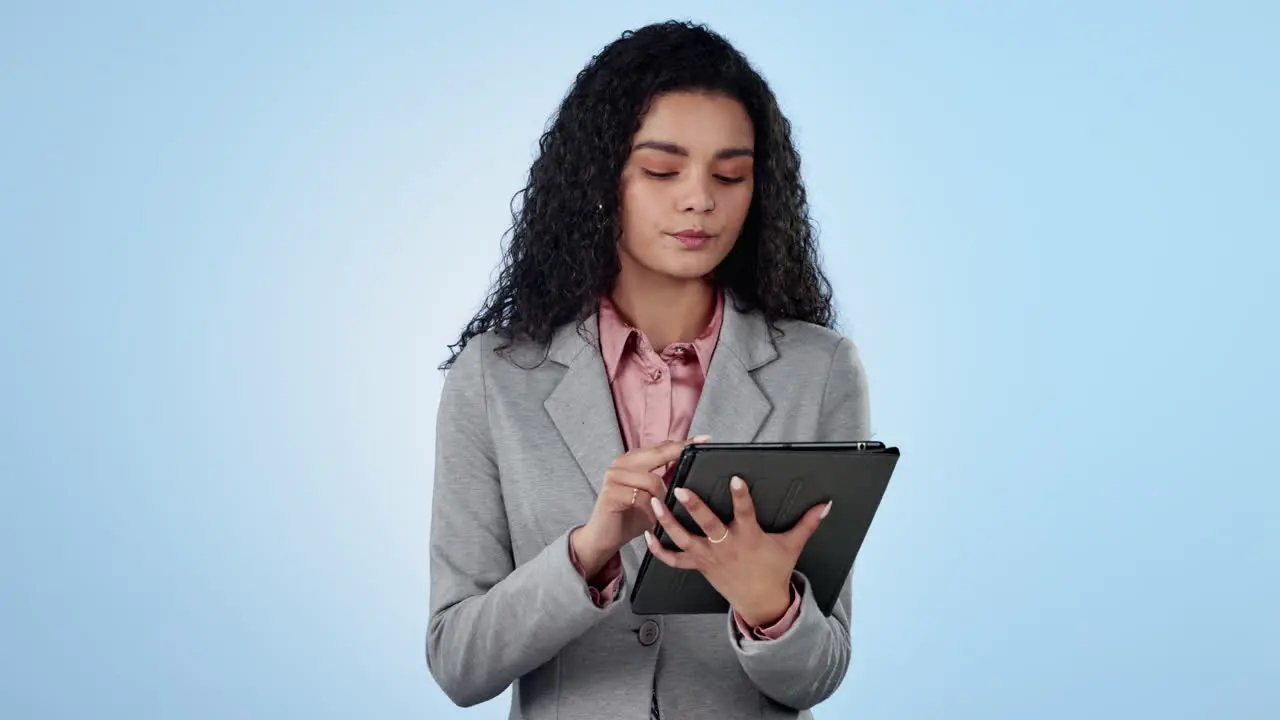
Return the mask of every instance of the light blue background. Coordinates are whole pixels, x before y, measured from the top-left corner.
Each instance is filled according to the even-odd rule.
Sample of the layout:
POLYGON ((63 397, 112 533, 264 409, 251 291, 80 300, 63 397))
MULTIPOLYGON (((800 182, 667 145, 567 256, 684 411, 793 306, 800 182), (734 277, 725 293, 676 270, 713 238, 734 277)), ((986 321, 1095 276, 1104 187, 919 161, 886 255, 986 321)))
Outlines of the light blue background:
POLYGON ((707 20, 741 46, 767 75, 795 126, 847 333, 859 344, 869 371, 877 436, 904 448, 904 459, 859 562, 852 667, 839 694, 819 708, 819 718, 1280 718, 1280 472, 1276 472, 1280 114, 1276 3, 659 3, 609 4, 243 3, 177 8, 168 3, 26 3, 0 7, 0 556, 3 560, 0 716, 7 718, 502 718, 507 696, 472 712, 454 709, 428 676, 423 655, 437 363, 482 296, 538 135, 580 66, 623 29, 670 16, 707 20))

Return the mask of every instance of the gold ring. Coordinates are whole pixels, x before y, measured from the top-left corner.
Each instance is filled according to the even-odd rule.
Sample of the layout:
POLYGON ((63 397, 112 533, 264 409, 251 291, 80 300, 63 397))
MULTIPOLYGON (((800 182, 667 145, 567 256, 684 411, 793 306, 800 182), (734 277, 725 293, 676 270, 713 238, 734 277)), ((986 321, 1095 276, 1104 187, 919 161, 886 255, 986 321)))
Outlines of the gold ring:
POLYGON ((722 542, 727 538, 729 534, 729 530, 726 528, 724 533, 721 538, 717 539, 712 539, 708 536, 708 541, 713 544, 718 544, 722 542))
POLYGON ((631 496, 630 505, 634 506, 637 500, 638 494, 638 489, 634 488, 631 496))

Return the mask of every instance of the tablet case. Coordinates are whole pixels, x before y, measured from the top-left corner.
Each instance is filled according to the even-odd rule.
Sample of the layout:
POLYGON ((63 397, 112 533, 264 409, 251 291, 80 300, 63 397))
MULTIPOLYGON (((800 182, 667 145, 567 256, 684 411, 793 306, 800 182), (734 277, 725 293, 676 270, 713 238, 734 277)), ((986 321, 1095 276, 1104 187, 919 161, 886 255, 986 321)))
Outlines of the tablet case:
MULTIPOLYGON (((726 525, 733 520, 733 505, 728 484, 734 475, 742 477, 749 487, 760 525, 767 533, 783 532, 793 527, 810 507, 833 500, 832 509, 803 549, 796 567, 809 581, 814 600, 825 616, 831 613, 872 522, 899 457, 899 451, 876 442, 843 443, 739 444, 688 445, 678 462, 666 500, 666 506, 692 535, 705 535, 674 495, 674 489, 682 486, 699 496, 726 525)), ((729 604, 698 571, 671 568, 646 551, 630 597, 633 612, 640 614, 704 614, 728 612, 729 604)), ((659 524, 655 537, 667 548, 680 551, 659 524)))

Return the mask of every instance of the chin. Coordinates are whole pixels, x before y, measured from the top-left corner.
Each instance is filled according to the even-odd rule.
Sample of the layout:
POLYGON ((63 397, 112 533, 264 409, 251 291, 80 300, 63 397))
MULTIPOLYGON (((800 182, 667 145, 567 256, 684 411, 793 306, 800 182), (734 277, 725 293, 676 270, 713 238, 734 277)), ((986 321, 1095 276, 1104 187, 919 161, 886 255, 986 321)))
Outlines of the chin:
POLYGON ((705 257, 699 258, 685 257, 669 259, 664 258, 665 262, 655 263, 651 267, 655 272, 673 279, 684 280, 699 280, 703 279, 715 270, 721 258, 717 257, 705 257))

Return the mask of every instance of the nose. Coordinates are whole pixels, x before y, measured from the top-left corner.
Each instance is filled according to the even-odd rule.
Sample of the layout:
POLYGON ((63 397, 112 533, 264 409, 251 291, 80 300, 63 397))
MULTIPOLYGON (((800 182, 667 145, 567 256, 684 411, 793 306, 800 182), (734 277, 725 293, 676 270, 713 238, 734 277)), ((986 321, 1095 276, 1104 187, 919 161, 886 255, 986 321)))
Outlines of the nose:
POLYGON ((715 210, 714 178, 700 173, 690 173, 690 178, 683 189, 680 202, 682 211, 689 212, 706 213, 715 210))

